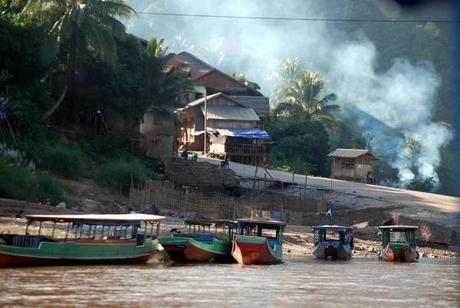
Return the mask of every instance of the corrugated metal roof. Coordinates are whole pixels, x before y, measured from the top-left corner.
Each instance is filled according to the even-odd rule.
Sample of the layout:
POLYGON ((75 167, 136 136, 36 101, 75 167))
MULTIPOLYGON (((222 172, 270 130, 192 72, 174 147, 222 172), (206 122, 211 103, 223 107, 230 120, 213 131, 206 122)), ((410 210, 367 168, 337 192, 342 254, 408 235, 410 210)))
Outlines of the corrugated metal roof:
POLYGON ((268 114, 269 110, 269 98, 264 96, 228 96, 231 98, 237 101, 242 105, 249 108, 253 108, 258 115, 264 115, 268 114))
MULTIPOLYGON (((240 103, 232 99, 228 96, 224 95, 224 94, 220 92, 210 95, 206 96, 206 99, 208 103, 216 98, 221 96, 225 98, 230 101, 234 102, 234 103, 238 104, 240 103)), ((200 98, 187 104, 188 105, 184 108, 196 106, 204 103, 205 101, 205 97, 201 97, 203 98, 200 98)))
POLYGON ((372 156, 375 160, 379 159, 373 155, 370 150, 364 149, 342 149, 340 148, 335 150, 328 154, 328 156, 333 157, 352 158, 356 158, 364 155, 368 155, 372 156))
MULTIPOLYGON (((207 116, 206 114, 207 119, 226 120, 252 121, 260 121, 260 120, 253 108, 248 108, 239 106, 219 105, 207 105, 207 116)), ((204 106, 200 107, 204 115, 204 106)))

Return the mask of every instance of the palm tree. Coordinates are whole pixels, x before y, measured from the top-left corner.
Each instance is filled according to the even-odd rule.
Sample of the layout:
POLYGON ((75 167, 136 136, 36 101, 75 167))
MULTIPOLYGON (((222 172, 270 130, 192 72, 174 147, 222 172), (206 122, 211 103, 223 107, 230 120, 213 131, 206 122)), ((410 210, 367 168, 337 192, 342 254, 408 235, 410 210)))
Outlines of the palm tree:
POLYGON ((168 52, 168 48, 164 46, 164 40, 152 37, 147 44, 148 66, 147 71, 151 86, 153 100, 151 105, 153 113, 162 114, 171 113, 171 110, 180 106, 179 96, 183 90, 191 87, 191 82, 178 70, 167 66, 168 61, 175 55, 168 52))
MULTIPOLYGON (((59 99, 53 107, 45 113, 45 118, 50 116, 59 106, 63 100, 68 90, 75 92, 75 81, 81 59, 82 52, 86 50, 89 46, 105 60, 113 65, 116 60, 116 43, 115 38, 121 38, 125 33, 125 26, 115 17, 129 17, 137 14, 131 7, 127 5, 125 0, 27 0, 26 4, 23 10, 23 14, 28 14, 45 13, 50 19, 51 28, 49 32, 50 36, 56 39, 57 44, 65 58, 64 60, 67 66, 68 77, 66 86, 65 86, 59 99)), ((79 107, 78 100, 75 99, 75 93, 72 93, 73 113, 73 118, 77 120, 79 107)))
POLYGON ((298 58, 288 58, 281 62, 277 70, 276 75, 276 81, 273 90, 272 101, 275 105, 275 106, 279 103, 284 101, 286 94, 285 92, 287 83, 296 79, 300 74, 300 73, 304 71, 304 63, 298 58))
POLYGON ((280 101, 275 110, 275 114, 279 114, 286 113, 299 119, 304 119, 317 120, 324 124, 325 127, 331 130, 337 130, 336 122, 331 112, 340 111, 340 106, 330 103, 336 99, 336 95, 333 93, 328 94, 323 97, 319 97, 324 88, 324 82, 318 73, 310 72, 306 71, 299 66, 299 62, 295 61, 289 61, 284 66, 285 78, 289 78, 279 85, 277 94, 280 101))

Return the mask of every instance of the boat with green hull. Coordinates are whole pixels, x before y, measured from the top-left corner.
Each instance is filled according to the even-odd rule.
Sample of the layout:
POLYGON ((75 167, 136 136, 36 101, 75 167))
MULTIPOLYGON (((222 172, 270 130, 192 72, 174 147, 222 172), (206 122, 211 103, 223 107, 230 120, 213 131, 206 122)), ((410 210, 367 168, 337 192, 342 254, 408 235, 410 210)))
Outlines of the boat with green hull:
POLYGON ((417 245, 417 240, 416 233, 419 226, 394 225, 389 226, 382 226, 378 227, 381 233, 382 249, 379 255, 380 260, 392 262, 396 261, 405 262, 415 262, 419 259, 419 255, 416 249, 417 245))
POLYGON ((172 260, 179 263, 198 262, 208 262, 212 260, 217 261, 227 261, 232 260, 230 253, 231 251, 232 225, 232 221, 216 220, 212 220, 204 218, 196 218, 184 220, 186 232, 185 234, 176 229, 169 237, 161 237, 160 243, 172 260))
POLYGON ((188 242, 184 252, 189 261, 194 262, 207 262, 211 260, 215 262, 235 262, 231 255, 233 234, 236 226, 236 222, 229 220, 213 220, 213 237, 212 241, 201 241, 191 238, 188 242))
POLYGON ((26 216, 27 221, 25 234, 0 234, 0 266, 35 265, 57 265, 77 263, 141 263, 146 262, 162 248, 156 236, 158 233, 160 222, 164 217, 155 215, 134 214, 124 215, 114 214, 116 215, 34 215, 26 216), (31 234, 33 224, 38 222, 39 226, 36 234, 31 234))

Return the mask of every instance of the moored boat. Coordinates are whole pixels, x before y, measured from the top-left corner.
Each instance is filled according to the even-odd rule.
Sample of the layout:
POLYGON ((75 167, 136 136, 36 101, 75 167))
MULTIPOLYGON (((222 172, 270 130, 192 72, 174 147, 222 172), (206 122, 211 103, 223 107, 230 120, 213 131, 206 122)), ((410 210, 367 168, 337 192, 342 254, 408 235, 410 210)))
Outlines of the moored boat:
POLYGON ((316 258, 321 259, 346 260, 352 258, 353 242, 353 229, 349 227, 334 225, 313 226, 314 236, 314 249, 312 253, 316 258))
POLYGON ((382 249, 378 256, 380 260, 392 262, 396 261, 407 262, 415 262, 419 259, 419 255, 416 249, 417 243, 416 233, 418 228, 417 226, 397 225, 393 225, 391 226, 382 226, 378 227, 381 233, 382 249))
POLYGON ((230 262, 235 261, 231 255, 233 233, 236 226, 235 222, 230 220, 213 220, 213 238, 211 242, 205 241, 200 241, 193 238, 190 238, 184 251, 185 255, 190 262, 207 262, 211 260, 215 262, 230 262))
POLYGON ((182 232, 178 229, 171 233, 171 236, 163 237, 160 238, 160 242, 170 258, 174 261, 180 263, 186 263, 190 261, 186 255, 185 250, 190 239, 200 243, 212 244, 214 237, 211 232, 212 222, 207 219, 203 219, 188 219, 184 220, 186 232, 182 232))
POLYGON ((274 264, 282 262, 283 255, 282 252, 283 234, 285 223, 280 221, 256 219, 241 219, 237 221, 237 234, 233 237, 232 255, 238 263, 247 265, 252 264, 274 264))
POLYGON ((27 221, 25 234, 0 234, 0 266, 37 265, 57 265, 77 263, 145 263, 162 248, 156 238, 163 216, 139 214, 114 214, 112 215, 30 215, 26 216, 27 221), (38 223, 38 231, 33 232, 32 226, 38 223))

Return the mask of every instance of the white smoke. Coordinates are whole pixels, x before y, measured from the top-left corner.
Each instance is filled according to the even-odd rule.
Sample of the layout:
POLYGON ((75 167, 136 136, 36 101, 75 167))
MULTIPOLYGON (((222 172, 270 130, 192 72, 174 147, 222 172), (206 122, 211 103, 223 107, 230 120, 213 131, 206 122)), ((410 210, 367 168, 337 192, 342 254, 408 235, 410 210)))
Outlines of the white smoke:
MULTIPOLYGON (((441 162, 440 149, 451 141, 453 134, 451 130, 443 124, 432 122, 432 115, 436 98, 441 82, 432 64, 425 61, 413 64, 403 59, 394 59, 391 68, 382 73, 376 73, 377 59, 377 54, 374 44, 368 40, 364 39, 360 41, 350 41, 346 42, 336 50, 332 58, 331 65, 328 75, 334 77, 331 81, 331 86, 338 95, 345 106, 349 104, 355 106, 390 127, 398 131, 408 142, 398 143, 398 147, 385 147, 385 136, 379 131, 373 131, 373 141, 382 156, 394 156, 389 162, 391 166, 398 169, 401 183, 405 185, 417 177, 421 180, 432 177, 435 182, 439 184, 439 178, 436 171, 441 162), (388 152, 397 153, 397 155, 388 155, 388 152)), ((371 123, 362 122, 358 124, 365 129, 370 129, 371 123)))
MULTIPOLYGON (((274 82, 273 78, 275 70, 280 61, 288 57, 300 57, 309 69, 322 74, 328 85, 327 91, 337 93, 338 103, 346 107, 356 107, 399 133, 391 136, 371 127, 369 122, 363 118, 358 123, 362 129, 371 131, 375 151, 399 171, 400 184, 405 185, 416 177, 423 179, 430 177, 439 182, 436 170, 441 162, 440 149, 451 141, 453 132, 447 127, 431 120, 441 81, 432 64, 424 59, 417 63, 412 63, 402 58, 394 59, 391 67, 385 71, 378 70, 379 60, 375 45, 361 33, 346 33, 340 29, 341 23, 334 24, 319 22, 262 20, 246 20, 156 16, 139 14, 139 18, 128 21, 128 30, 146 39, 154 35, 165 38, 168 44, 174 47, 175 51, 188 50, 229 74, 242 72, 248 79, 258 83, 268 97, 274 82)), ((218 15, 298 17, 325 17, 324 13, 340 15, 352 1, 342 0, 337 2, 297 0, 281 1, 255 0, 234 0, 230 1, 212 0, 191 1, 187 0, 168 0, 152 2, 148 0, 130 0, 130 4, 138 11, 156 11, 218 15)))

